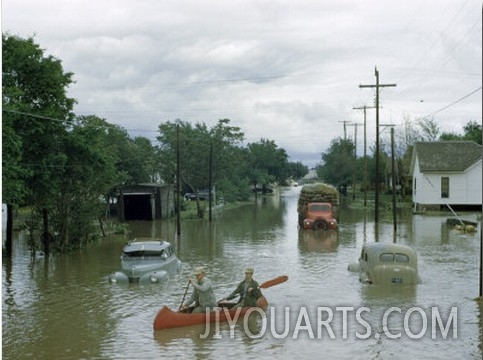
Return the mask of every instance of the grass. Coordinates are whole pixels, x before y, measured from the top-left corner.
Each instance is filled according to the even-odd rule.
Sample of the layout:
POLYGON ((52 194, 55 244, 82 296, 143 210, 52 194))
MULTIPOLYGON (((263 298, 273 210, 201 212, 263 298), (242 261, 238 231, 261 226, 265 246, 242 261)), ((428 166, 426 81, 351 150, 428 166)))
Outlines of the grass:
MULTIPOLYGON (((182 203, 180 217, 184 220, 188 220, 201 219, 198 215, 196 201, 186 201, 182 203)), ((235 202, 225 203, 222 205, 213 205, 212 211, 217 211, 217 209, 222 208, 224 210, 236 208, 240 206, 252 203, 252 201, 247 201, 243 202, 235 202)), ((203 218, 207 218, 209 209, 208 210, 208 205, 209 205, 208 201, 200 201, 200 209, 203 215, 203 218)))

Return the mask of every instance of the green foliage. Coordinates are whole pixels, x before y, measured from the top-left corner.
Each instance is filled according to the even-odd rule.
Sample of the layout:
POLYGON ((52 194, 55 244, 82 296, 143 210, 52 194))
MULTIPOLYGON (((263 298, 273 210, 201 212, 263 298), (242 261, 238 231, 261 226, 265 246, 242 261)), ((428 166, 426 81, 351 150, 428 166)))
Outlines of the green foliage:
POLYGON ((481 145, 482 143, 482 125, 474 121, 470 121, 465 125, 463 129, 464 133, 463 134, 449 133, 444 133, 440 136, 440 140, 468 140, 473 141, 481 145))
POLYGON ((352 182, 352 178, 356 164, 354 153, 355 148, 352 141, 339 138, 332 140, 330 148, 327 152, 322 154, 322 165, 317 168, 317 173, 320 179, 337 187, 342 186, 346 186, 352 182))
MULTIPOLYGON (((181 187, 195 193, 209 188, 210 180, 210 172, 212 177, 211 181, 218 194, 227 194, 229 199, 232 195, 233 184, 239 182, 239 150, 236 145, 242 140, 244 135, 238 127, 231 126, 229 119, 223 119, 210 129, 203 123, 193 124, 179 120, 172 122, 166 122, 159 125, 159 129, 157 153, 160 159, 161 174, 164 180, 171 183, 176 182, 176 164, 179 157, 181 187)), ((197 200, 198 210, 201 204, 197 200)))
MULTIPOLYGON (((100 201, 101 196, 105 198, 121 185, 127 183, 146 182, 155 177, 154 149, 146 138, 130 139, 126 131, 94 116, 75 117, 71 111, 75 101, 66 96, 66 89, 72 82, 72 74, 64 72, 60 61, 50 56, 46 56, 32 38, 26 40, 13 36, 2 34, 3 75, 2 92, 3 117, 2 132, 3 170, 2 174, 3 188, 3 201, 20 206, 26 204, 32 205, 33 213, 32 219, 41 219, 40 215, 44 209, 49 216, 49 232, 55 235, 53 239, 60 250, 65 250, 77 246, 93 234, 98 217, 106 212, 106 204, 100 201)), ((40 229, 40 225, 31 224, 33 229, 40 229)))
POLYGON ((12 120, 4 116, 2 124, 2 196, 3 202, 11 204, 23 204, 28 196, 28 192, 29 190, 25 182, 32 174, 32 170, 21 165, 22 157, 22 138, 16 134, 13 128, 9 122, 12 120))
POLYGON ((470 121, 464 127, 464 134, 465 132, 464 139, 467 140, 471 140, 481 145, 482 143, 482 125, 474 121, 470 121))
POLYGON ((290 176, 289 172, 288 157, 285 150, 278 147, 273 140, 262 139, 257 143, 252 143, 248 144, 245 160, 246 168, 246 172, 245 173, 250 183, 254 186, 260 185, 265 186, 275 181, 281 183, 285 181, 290 176))
POLYGON ((46 57, 42 51, 32 38, 26 40, 6 34, 2 34, 2 98, 3 114, 2 139, 12 137, 3 144, 3 152, 6 156, 6 172, 3 177, 6 184, 16 184, 16 186, 4 188, 3 197, 13 202, 25 202, 47 208, 59 187, 55 182, 62 170, 65 158, 62 154, 62 144, 67 133, 67 127, 73 116, 71 112, 75 100, 66 97, 66 87, 72 83, 72 73, 64 73, 60 61, 50 56, 46 57), (14 161, 22 167, 14 166, 14 161))
MULTIPOLYGON (((249 195, 249 184, 280 182, 291 176, 297 177, 305 171, 300 163, 289 166, 285 150, 277 148, 275 142, 264 139, 245 148, 239 146, 245 136, 240 128, 230 124, 230 119, 221 119, 211 129, 201 122, 193 124, 179 120, 159 124, 158 146, 153 146, 148 139, 140 137, 131 139, 126 130, 94 115, 75 117, 72 110, 75 100, 67 97, 67 88, 72 82, 73 74, 64 72, 61 61, 45 54, 32 38, 25 39, 3 33, 2 40, 3 71, 2 80, 3 125, 2 129, 3 149, 3 200, 13 204, 31 205, 34 212, 32 218, 39 222, 43 210, 48 214, 49 232, 55 235, 53 239, 61 250, 69 249, 87 241, 96 230, 97 219, 107 211, 107 203, 100 199, 109 199, 122 185, 164 181, 168 183, 175 183, 177 155, 180 159, 180 176, 183 187, 195 192, 208 188, 211 181, 218 197, 228 201, 246 200, 249 195)), ((41 229, 40 224, 32 224, 32 229, 41 229)), ((201 206, 197 202, 198 214, 201 206)))
POLYGON ((289 162, 288 164, 290 176, 294 179, 298 179, 302 178, 307 174, 309 170, 307 166, 300 162, 289 162))

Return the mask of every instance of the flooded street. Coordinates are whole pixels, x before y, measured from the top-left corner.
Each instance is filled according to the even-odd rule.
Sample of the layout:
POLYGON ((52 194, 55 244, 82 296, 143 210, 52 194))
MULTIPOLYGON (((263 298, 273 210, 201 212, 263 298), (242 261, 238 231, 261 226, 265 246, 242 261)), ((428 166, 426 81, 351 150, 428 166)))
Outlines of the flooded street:
POLYGON ((129 237, 101 241, 73 254, 53 258, 31 257, 26 242, 22 237, 15 241, 12 261, 4 259, 2 267, 2 293, 3 359, 155 359, 171 357, 204 359, 249 358, 267 359, 280 358, 310 359, 323 357, 341 359, 482 359, 480 316, 475 299, 478 295, 480 221, 475 213, 464 214, 465 219, 479 222, 477 233, 463 234, 446 226, 446 216, 427 216, 407 214, 399 219, 396 242, 414 247, 418 255, 419 273, 423 283, 413 287, 381 287, 359 283, 358 274, 347 271, 348 264, 356 262, 365 241, 393 242, 393 223, 384 219, 375 230, 372 213, 342 210, 339 232, 300 231, 297 226, 297 201, 300 188, 286 188, 276 194, 258 199, 258 203, 220 213, 211 224, 207 221, 182 221, 182 237, 176 238, 175 221, 129 222, 129 237), (202 339, 207 327, 203 325, 152 332, 152 323, 157 312, 164 304, 175 310, 180 304, 188 278, 197 266, 204 266, 215 287, 216 298, 220 299, 228 295, 243 277, 245 266, 255 267, 254 278, 260 283, 286 274, 290 279, 286 282, 262 291, 270 303, 265 318, 248 324, 239 322, 233 331, 224 323, 217 329, 210 328, 208 338, 202 339), (120 253, 126 240, 134 237, 162 237, 172 243, 184 267, 180 274, 161 285, 109 284, 108 275, 120 268, 120 253), (392 307, 399 309, 391 312, 387 319, 384 314, 392 307), (456 312, 450 327, 444 327, 456 312), (361 310, 362 322, 355 314, 361 310))

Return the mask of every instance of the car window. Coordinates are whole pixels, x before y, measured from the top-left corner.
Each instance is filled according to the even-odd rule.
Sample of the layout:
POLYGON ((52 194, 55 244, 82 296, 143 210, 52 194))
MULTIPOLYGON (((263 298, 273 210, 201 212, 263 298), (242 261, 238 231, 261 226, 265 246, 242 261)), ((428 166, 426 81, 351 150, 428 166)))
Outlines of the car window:
POLYGON ((395 262, 404 263, 409 263, 409 257, 407 255, 398 253, 395 256, 395 262))
POLYGON ((394 258, 394 254, 390 253, 384 253, 380 255, 380 261, 383 262, 393 262, 394 258))

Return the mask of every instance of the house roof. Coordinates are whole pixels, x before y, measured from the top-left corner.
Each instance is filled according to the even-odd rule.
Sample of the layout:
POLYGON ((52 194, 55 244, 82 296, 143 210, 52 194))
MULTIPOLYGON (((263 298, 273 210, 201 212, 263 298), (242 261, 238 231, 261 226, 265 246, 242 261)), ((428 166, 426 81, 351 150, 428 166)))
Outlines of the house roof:
POLYGON ((482 146, 472 141, 442 141, 438 142, 419 142, 414 145, 414 156, 418 157, 419 167, 421 172, 463 172, 478 161, 482 159, 482 146))

